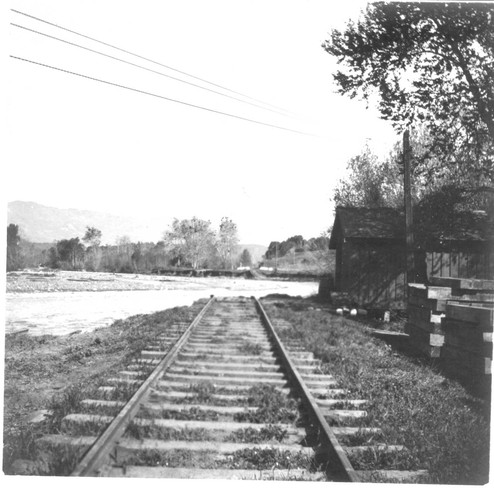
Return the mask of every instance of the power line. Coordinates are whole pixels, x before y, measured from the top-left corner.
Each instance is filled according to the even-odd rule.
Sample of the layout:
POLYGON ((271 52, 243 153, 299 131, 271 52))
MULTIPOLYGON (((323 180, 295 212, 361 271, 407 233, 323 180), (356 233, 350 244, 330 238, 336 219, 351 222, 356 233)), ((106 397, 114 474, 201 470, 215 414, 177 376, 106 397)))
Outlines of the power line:
POLYGON ((51 22, 11 8, 11 11, 57 28, 71 33, 101 44, 122 52, 158 65, 203 82, 249 99, 269 106, 292 114, 290 111, 263 101, 253 98, 245 94, 243 94, 227 87, 222 86, 210 81, 201 78, 173 67, 164 64, 152 59, 142 56, 138 54, 92 37, 51 22))
POLYGON ((100 83, 101 83, 131 91, 172 102, 203 110, 253 123, 278 129, 287 131, 303 135, 313 136, 315 134, 312 134, 272 124, 255 120, 237 115, 194 104, 138 89, 124 85, 75 72, 43 63, 27 59, 14 55, 10 55, 11 58, 68 74, 76 76, 100 83))
POLYGON ((123 59, 83 46, 74 42, 69 41, 23 26, 14 23, 10 23, 12 26, 61 42, 111 59, 136 67, 140 69, 154 73, 194 87, 202 89, 215 94, 219 95, 253 106, 272 112, 288 116, 287 114, 279 111, 273 110, 267 107, 244 100, 200 85, 169 75, 123 59))

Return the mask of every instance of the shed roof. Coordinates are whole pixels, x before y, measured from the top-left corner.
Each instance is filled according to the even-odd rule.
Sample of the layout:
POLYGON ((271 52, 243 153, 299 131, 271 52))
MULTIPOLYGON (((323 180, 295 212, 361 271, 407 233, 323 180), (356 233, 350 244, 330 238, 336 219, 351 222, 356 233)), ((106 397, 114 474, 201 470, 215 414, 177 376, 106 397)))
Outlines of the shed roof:
POLYGON ((405 237, 404 226, 404 214, 396 209, 390 208, 373 208, 337 207, 336 212, 336 217, 341 225, 342 235, 346 238, 374 238, 399 239, 405 237))
MULTIPOLYGON (((405 240, 405 219, 404 212, 400 210, 386 207, 374 208, 350 207, 337 207, 334 225, 330 240, 330 248, 336 248, 336 244, 339 237, 346 238, 372 239, 405 240)), ((419 210, 415 210, 414 217, 416 229, 415 237, 420 240, 480 241, 492 241, 494 237, 494 226, 485 213, 481 212, 461 212, 453 214, 445 220, 442 216, 426 217, 419 210)))

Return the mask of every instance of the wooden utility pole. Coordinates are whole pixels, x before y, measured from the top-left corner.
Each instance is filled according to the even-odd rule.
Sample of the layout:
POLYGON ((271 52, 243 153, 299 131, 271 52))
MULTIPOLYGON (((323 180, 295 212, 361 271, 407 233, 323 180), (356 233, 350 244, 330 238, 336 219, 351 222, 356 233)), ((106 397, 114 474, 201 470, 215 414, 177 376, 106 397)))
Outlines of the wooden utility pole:
POLYGON ((411 155, 409 137, 409 130, 407 129, 403 135, 403 149, 404 171, 404 193, 405 215, 406 252, 406 285, 415 281, 414 245, 413 230, 413 219, 412 204, 411 183, 410 160, 411 155))

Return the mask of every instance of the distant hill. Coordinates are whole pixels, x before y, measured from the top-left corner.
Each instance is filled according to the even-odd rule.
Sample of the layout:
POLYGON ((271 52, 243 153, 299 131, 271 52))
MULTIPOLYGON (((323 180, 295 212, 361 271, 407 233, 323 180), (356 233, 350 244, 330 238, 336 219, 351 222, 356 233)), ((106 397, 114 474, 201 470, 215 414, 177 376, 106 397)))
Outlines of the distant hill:
POLYGON ((135 242, 139 241, 154 242, 160 239, 167 226, 167 220, 160 223, 155 220, 140 220, 130 217, 111 215, 93 211, 73 209, 62 209, 41 205, 35 202, 16 201, 8 203, 7 224, 13 223, 19 225, 21 238, 34 242, 45 243, 52 243, 53 241, 78 237, 82 238, 85 233, 87 226, 94 226, 102 231, 102 244, 114 244, 118 238, 125 235, 135 242))

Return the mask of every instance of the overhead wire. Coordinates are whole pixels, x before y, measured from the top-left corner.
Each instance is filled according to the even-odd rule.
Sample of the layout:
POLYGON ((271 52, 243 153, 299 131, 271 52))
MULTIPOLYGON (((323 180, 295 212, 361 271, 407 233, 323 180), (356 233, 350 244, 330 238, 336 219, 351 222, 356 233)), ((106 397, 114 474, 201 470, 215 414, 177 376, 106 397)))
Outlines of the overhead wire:
POLYGON ((223 86, 181 70, 146 57, 136 53, 111 44, 90 36, 43 19, 35 16, 15 9, 11 9, 12 12, 19 14, 68 32, 114 49, 125 53, 160 66, 171 70, 189 77, 219 88, 254 101, 271 107, 293 115, 293 113, 285 109, 236 91, 227 87, 223 86))
POLYGON ((222 96, 253 106, 275 113, 287 116, 287 113, 274 110, 262 105, 247 101, 243 99, 239 98, 190 82, 146 67, 96 50, 70 41, 66 40, 14 23, 9 23, 14 27, 22 29, 33 33, 39 35, 85 50, 138 68, 188 85, 222 96))
POLYGON ((91 76, 61 68, 13 55, 10 55, 11 58, 64 73, 76 76, 100 83, 131 91, 142 94, 194 108, 241 120, 252 123, 307 136, 315 136, 315 134, 301 131, 294 129, 256 120, 238 115, 221 111, 180 100, 132 87, 91 76))

